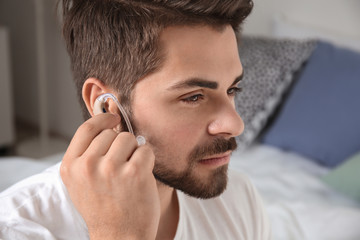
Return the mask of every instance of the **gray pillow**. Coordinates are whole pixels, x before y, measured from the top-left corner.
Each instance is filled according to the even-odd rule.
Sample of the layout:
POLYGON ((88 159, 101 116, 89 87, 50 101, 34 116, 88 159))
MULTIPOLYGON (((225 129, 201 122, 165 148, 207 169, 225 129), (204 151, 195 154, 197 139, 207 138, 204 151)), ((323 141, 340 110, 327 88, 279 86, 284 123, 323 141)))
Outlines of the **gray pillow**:
POLYGON ((244 121, 245 125, 245 129, 242 135, 237 138, 239 149, 243 150, 253 142, 259 134, 278 105, 282 97, 287 90, 294 79, 296 71, 300 69, 303 63, 309 58, 317 43, 315 40, 301 40, 275 39, 259 37, 243 37, 239 45, 239 54, 244 70, 244 77, 241 84, 243 91, 235 98, 237 110, 244 121))

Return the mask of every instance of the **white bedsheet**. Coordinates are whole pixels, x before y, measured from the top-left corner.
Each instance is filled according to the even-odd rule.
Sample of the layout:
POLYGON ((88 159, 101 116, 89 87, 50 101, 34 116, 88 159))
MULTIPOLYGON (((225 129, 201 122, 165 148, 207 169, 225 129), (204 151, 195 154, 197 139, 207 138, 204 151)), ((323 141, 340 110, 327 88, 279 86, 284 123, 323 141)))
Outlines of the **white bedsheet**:
POLYGON ((64 153, 61 153, 41 159, 34 159, 22 157, 0 157, 0 192, 4 190, 8 187, 21 180, 32 175, 39 173, 49 167, 55 164, 61 160, 64 153))
MULTIPOLYGON (((278 149, 262 145, 255 145, 244 152, 234 152, 229 166, 247 174, 256 186, 263 198, 271 221, 273 233, 273 240, 360 240, 360 204, 354 202, 331 189, 320 181, 319 177, 327 173, 328 169, 321 167, 305 158, 295 154, 284 152, 278 149)), ((41 171, 61 160, 63 154, 59 154, 40 160, 36 160, 25 158, 0 158, 0 191, 12 184, 26 177, 41 171)))
POLYGON ((282 151, 276 148, 263 145, 255 145, 244 152, 234 152, 230 166, 249 175, 263 197, 272 224, 274 240, 360 240, 360 204, 359 204, 336 192, 330 188, 320 180, 320 177, 328 172, 329 170, 316 164, 310 160, 296 154, 282 151))

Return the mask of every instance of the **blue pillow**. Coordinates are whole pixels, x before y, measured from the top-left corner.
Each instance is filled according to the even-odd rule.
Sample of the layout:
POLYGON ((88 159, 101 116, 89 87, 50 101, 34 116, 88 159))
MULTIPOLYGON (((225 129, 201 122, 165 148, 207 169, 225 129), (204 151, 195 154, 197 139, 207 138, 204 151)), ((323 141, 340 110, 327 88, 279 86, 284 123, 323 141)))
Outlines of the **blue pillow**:
POLYGON ((310 158, 325 166, 334 167, 355 153, 360 150, 360 54, 346 49, 336 47, 328 43, 320 42, 310 57, 302 74, 291 91, 283 107, 275 120, 263 137, 261 141, 266 144, 276 146, 286 150, 294 151, 310 158))

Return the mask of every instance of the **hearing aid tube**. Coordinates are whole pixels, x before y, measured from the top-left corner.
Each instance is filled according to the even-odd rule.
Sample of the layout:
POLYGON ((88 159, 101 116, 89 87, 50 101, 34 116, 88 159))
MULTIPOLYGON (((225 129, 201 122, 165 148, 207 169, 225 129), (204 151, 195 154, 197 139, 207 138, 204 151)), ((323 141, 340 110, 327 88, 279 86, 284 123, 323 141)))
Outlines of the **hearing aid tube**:
MULTIPOLYGON (((93 110, 95 115, 102 113, 106 113, 107 112, 106 110, 105 103, 106 103, 108 99, 112 99, 116 104, 121 114, 124 119, 128 129, 130 133, 134 134, 134 132, 130 121, 127 115, 125 110, 122 106, 118 100, 113 94, 109 93, 104 93, 106 94, 103 94, 98 97, 97 98, 94 104, 94 110, 93 110)), ((138 141, 138 146, 144 145, 146 143, 146 139, 142 136, 140 135, 136 137, 137 143, 138 141)))

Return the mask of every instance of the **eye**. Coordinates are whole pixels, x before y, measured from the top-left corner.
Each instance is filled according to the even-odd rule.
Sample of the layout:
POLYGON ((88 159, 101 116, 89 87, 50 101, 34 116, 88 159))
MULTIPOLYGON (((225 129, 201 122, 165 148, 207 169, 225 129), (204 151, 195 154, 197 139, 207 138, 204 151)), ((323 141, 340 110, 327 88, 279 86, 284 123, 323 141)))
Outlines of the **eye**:
POLYGON ((228 88, 227 94, 231 96, 235 96, 236 94, 241 92, 242 90, 242 88, 237 87, 233 87, 229 89, 228 88))
POLYGON ((181 100, 186 103, 193 104, 197 103, 198 101, 203 99, 205 97, 201 94, 197 94, 183 99, 181 100))

